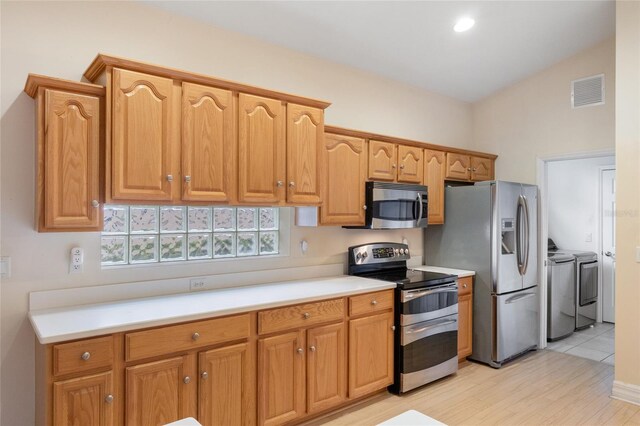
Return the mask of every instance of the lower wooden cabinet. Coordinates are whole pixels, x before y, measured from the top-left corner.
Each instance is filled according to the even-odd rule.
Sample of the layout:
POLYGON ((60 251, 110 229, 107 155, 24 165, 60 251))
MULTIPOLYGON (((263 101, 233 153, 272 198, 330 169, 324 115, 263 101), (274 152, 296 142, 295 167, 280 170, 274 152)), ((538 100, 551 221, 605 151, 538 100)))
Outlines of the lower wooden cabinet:
POLYGON ((195 417, 204 426, 226 426, 275 425, 300 422, 309 417, 349 403, 351 399, 362 397, 386 388, 393 380, 393 289, 353 296, 316 301, 231 316, 207 319, 74 341, 38 346, 36 362, 37 392, 37 424, 60 426, 162 425, 187 417, 195 417), (172 346, 166 343, 172 339, 176 343, 172 346))
POLYGON ((255 412, 255 345, 251 343, 241 343, 234 345, 210 350, 199 353, 199 375, 198 418, 200 423, 204 426, 214 426, 251 425, 256 423, 255 412))
POLYGON ((472 353, 473 321, 473 281, 472 277, 464 277, 458 279, 458 328, 458 357, 459 361, 463 361, 468 356, 472 353))
POLYGON ((392 312, 355 319, 349 320, 349 396, 353 398, 361 396, 383 388, 393 383, 393 358, 394 322, 392 312))
POLYGON ((303 415, 305 411, 305 334, 302 330, 261 339, 258 344, 258 414, 259 424, 264 425, 281 424, 303 415))
POLYGON ((53 386, 53 426, 71 425, 94 426, 108 426, 115 425, 114 419, 113 390, 113 375, 112 371, 55 382, 53 386))
POLYGON ((180 356, 168 359, 134 366, 126 368, 126 424, 131 425, 161 425, 196 415, 196 403, 197 381, 192 377, 187 356, 180 356))

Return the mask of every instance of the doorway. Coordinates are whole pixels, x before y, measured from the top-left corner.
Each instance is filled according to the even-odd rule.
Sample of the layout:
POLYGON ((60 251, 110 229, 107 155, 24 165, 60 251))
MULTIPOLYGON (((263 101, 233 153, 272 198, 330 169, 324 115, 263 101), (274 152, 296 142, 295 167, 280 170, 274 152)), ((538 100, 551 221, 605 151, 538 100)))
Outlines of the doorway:
POLYGON ((600 212, 601 248, 600 246, 601 260, 600 279, 602 291, 601 316, 603 322, 615 323, 615 232, 616 220, 614 212, 616 207, 615 196, 615 191, 616 173, 615 168, 607 167, 601 167, 600 172, 599 186, 600 188, 600 201, 601 207, 600 212))

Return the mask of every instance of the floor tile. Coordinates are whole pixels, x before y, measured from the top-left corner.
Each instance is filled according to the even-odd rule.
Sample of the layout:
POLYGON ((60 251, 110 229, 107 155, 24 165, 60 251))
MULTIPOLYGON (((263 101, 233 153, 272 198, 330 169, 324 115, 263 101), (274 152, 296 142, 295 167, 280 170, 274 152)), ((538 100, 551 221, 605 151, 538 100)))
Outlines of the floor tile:
POLYGON ((601 362, 611 365, 614 365, 614 362, 615 354, 613 354, 603 360, 601 362))
POLYGON ((614 339, 609 337, 603 337, 602 335, 593 338, 584 343, 577 346, 578 347, 585 347, 583 348, 593 349, 604 352, 613 353, 615 349, 614 339))
POLYGON ((565 344, 561 341, 556 341, 558 342, 548 342, 547 349, 557 352, 565 352, 574 347, 576 346, 572 345, 569 345, 565 344))
POLYGON ((589 359, 597 361, 601 361, 611 355, 610 353, 600 351, 592 349, 577 346, 565 352, 567 354, 589 359))

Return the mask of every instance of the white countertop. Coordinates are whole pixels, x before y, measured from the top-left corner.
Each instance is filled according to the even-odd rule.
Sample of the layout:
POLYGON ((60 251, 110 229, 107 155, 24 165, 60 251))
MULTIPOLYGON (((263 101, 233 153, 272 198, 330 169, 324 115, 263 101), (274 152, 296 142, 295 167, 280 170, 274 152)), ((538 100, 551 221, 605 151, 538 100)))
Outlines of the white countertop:
POLYGON ((45 344, 155 326, 251 311, 299 303, 395 288, 395 283, 352 276, 337 277, 292 281, 259 285, 136 299, 113 302, 43 310, 29 311, 29 318, 40 343, 45 344))
POLYGON ((473 276, 475 275, 475 271, 448 268, 433 266, 425 265, 414 267, 412 269, 424 271, 449 274, 456 275, 460 278, 464 277, 473 276))

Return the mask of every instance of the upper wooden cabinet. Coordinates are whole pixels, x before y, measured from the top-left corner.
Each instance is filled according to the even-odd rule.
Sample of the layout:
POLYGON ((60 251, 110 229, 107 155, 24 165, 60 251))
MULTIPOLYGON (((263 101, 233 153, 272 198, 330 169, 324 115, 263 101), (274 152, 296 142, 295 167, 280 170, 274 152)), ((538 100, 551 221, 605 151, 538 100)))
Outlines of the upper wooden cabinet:
POLYGON ((369 179, 381 181, 395 181, 397 177, 397 149, 396 145, 392 143, 370 140, 369 143, 369 171, 368 175, 369 179))
POLYGON ((37 179, 36 222, 39 231, 102 231, 102 204, 103 198, 100 183, 103 134, 102 129, 103 124, 104 88, 90 84, 78 83, 30 74, 25 89, 37 102, 37 179))
POLYGON ((446 155, 446 179, 468 181, 475 181, 490 180, 494 179, 494 159, 449 152, 446 155))
POLYGON ((417 147, 402 145, 398 145, 398 168, 397 181, 401 182, 421 184, 423 181, 423 151, 421 148, 417 147))
POLYGON ((367 177, 367 142, 363 139, 331 133, 326 133, 324 137, 323 148, 321 152, 322 182, 322 204, 320 208, 320 224, 325 225, 363 225, 365 220, 365 184, 367 177))
POLYGON ((237 141, 235 130, 235 102, 231 91, 189 83, 182 83, 182 168, 183 182, 182 199, 187 201, 230 202, 235 194, 235 180, 237 141))
POLYGON ((286 160, 287 168, 287 194, 286 201, 290 204, 302 204, 306 205, 319 204, 321 200, 320 188, 322 179, 322 170, 320 158, 323 147, 324 125, 323 110, 315 108, 289 103, 287 107, 287 156, 286 160))
POLYGON ((282 102, 278 100, 243 94, 239 95, 239 137, 238 141, 239 159, 239 201, 245 203, 270 204, 275 205, 280 203, 285 192, 286 167, 285 160, 285 108, 282 102))
POLYGON ((440 151, 428 150, 424 150, 424 180, 425 184, 428 188, 428 224, 444 224, 444 205, 445 165, 445 153, 440 151))
POLYGON ((107 138, 107 158, 110 158, 111 196, 106 199, 128 201, 172 201, 174 188, 178 184, 179 172, 177 137, 179 114, 176 110, 179 103, 174 94, 173 80, 169 79, 115 68, 112 75, 112 89, 111 138, 107 138))

